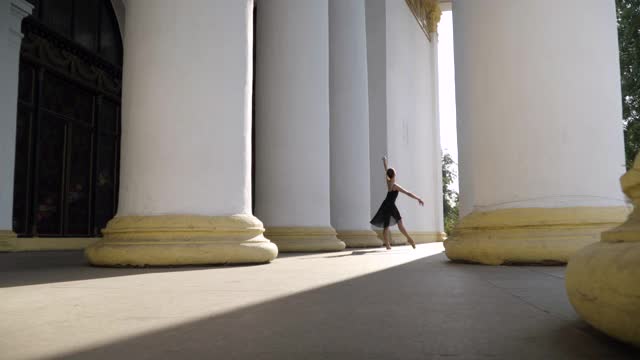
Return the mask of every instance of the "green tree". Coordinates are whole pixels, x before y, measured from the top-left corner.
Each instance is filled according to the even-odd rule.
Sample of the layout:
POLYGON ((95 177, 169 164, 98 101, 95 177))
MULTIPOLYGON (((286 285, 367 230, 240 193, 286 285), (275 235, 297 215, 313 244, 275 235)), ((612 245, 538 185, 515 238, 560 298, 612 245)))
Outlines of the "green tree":
POLYGON ((458 206, 459 198, 458 193, 451 188, 452 185, 457 175, 453 167, 455 163, 449 154, 445 153, 442 158, 442 175, 443 197, 443 208, 445 232, 449 234, 457 223, 459 215, 458 212, 458 206))
POLYGON ((623 105, 623 114, 625 147, 626 163, 628 170, 631 166, 635 156, 640 149, 640 0, 616 0, 617 9, 618 31, 623 105))

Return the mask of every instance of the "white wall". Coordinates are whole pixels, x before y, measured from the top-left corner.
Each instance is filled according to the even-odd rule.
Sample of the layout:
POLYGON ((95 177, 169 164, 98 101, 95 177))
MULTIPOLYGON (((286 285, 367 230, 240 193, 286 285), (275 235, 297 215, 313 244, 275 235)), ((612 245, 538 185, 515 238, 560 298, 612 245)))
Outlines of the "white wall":
POLYGON ((613 1, 591 0, 567 0, 553 3, 552 8, 545 2, 523 0, 455 0, 453 8, 461 200, 461 216, 476 211, 518 207, 615 206, 624 205, 618 179, 624 172, 621 102, 615 10, 613 1))
POLYGON ((22 18, 31 12, 32 6, 24 0, 0 0, 0 127, 0 230, 12 230, 14 179, 17 113, 17 102, 19 67, 19 53, 22 36, 20 26, 22 18))
POLYGON ((252 14, 253 0, 191 0, 178 2, 171 0, 137 0, 127 2, 127 17, 124 44, 124 72, 122 120, 122 143, 119 215, 149 215, 172 214, 226 215, 250 213, 251 198, 250 177, 252 58, 253 25, 252 14))
POLYGON ((442 231, 442 198, 440 148, 437 100, 437 39, 430 43, 404 1, 368 1, 367 16, 371 15, 367 23, 373 25, 368 30, 368 43, 372 48, 369 52, 369 65, 377 68, 370 70, 370 94, 371 129, 372 153, 372 206, 375 212, 386 192, 380 156, 385 153, 375 153, 384 149, 389 155, 391 167, 397 169, 397 182, 406 189, 425 199, 425 207, 419 207, 418 202, 401 194, 398 200, 398 205, 409 231, 442 231), (384 94, 372 87, 384 85, 384 94), (383 48, 385 60, 379 58, 383 48), (384 141, 378 140, 381 135, 385 137, 384 141), (379 23, 383 18, 384 28, 379 23), (385 104, 384 109, 379 103, 385 104))

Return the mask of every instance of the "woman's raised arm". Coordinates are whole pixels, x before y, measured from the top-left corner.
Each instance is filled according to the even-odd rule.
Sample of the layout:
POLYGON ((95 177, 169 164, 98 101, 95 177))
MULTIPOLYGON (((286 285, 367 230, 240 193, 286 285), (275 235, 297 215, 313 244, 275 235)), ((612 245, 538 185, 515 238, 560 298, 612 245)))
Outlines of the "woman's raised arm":
POLYGON ((416 195, 406 190, 399 185, 398 184, 394 184, 394 188, 412 198, 417 200, 420 205, 423 206, 424 206, 424 204, 423 200, 416 195))

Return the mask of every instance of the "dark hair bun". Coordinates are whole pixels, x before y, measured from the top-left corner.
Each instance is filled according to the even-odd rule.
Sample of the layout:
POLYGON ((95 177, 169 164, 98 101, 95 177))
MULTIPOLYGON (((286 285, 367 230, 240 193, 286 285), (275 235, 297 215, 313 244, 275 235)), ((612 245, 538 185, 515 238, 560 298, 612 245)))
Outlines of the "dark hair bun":
POLYGON ((388 178, 392 179, 393 178, 395 177, 395 170, 393 168, 389 168, 386 173, 388 178))

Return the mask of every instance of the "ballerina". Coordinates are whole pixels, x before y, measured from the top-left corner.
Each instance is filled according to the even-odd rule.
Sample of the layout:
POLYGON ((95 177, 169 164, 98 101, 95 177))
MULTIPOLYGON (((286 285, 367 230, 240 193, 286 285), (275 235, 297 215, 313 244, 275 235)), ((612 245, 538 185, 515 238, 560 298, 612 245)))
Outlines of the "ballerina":
POLYGON ((396 171, 392 168, 388 168, 387 157, 384 155, 382 159, 385 170, 387 187, 388 192, 378 211, 370 222, 373 226, 383 228, 383 234, 384 244, 387 250, 391 249, 390 241, 391 237, 389 226, 393 226, 397 223, 398 227, 401 232, 407 239, 410 245, 415 249, 415 243, 404 227, 400 213, 395 204, 398 193, 401 192, 412 198, 417 200, 420 205, 424 206, 423 200, 412 193, 406 190, 396 183, 396 171))

